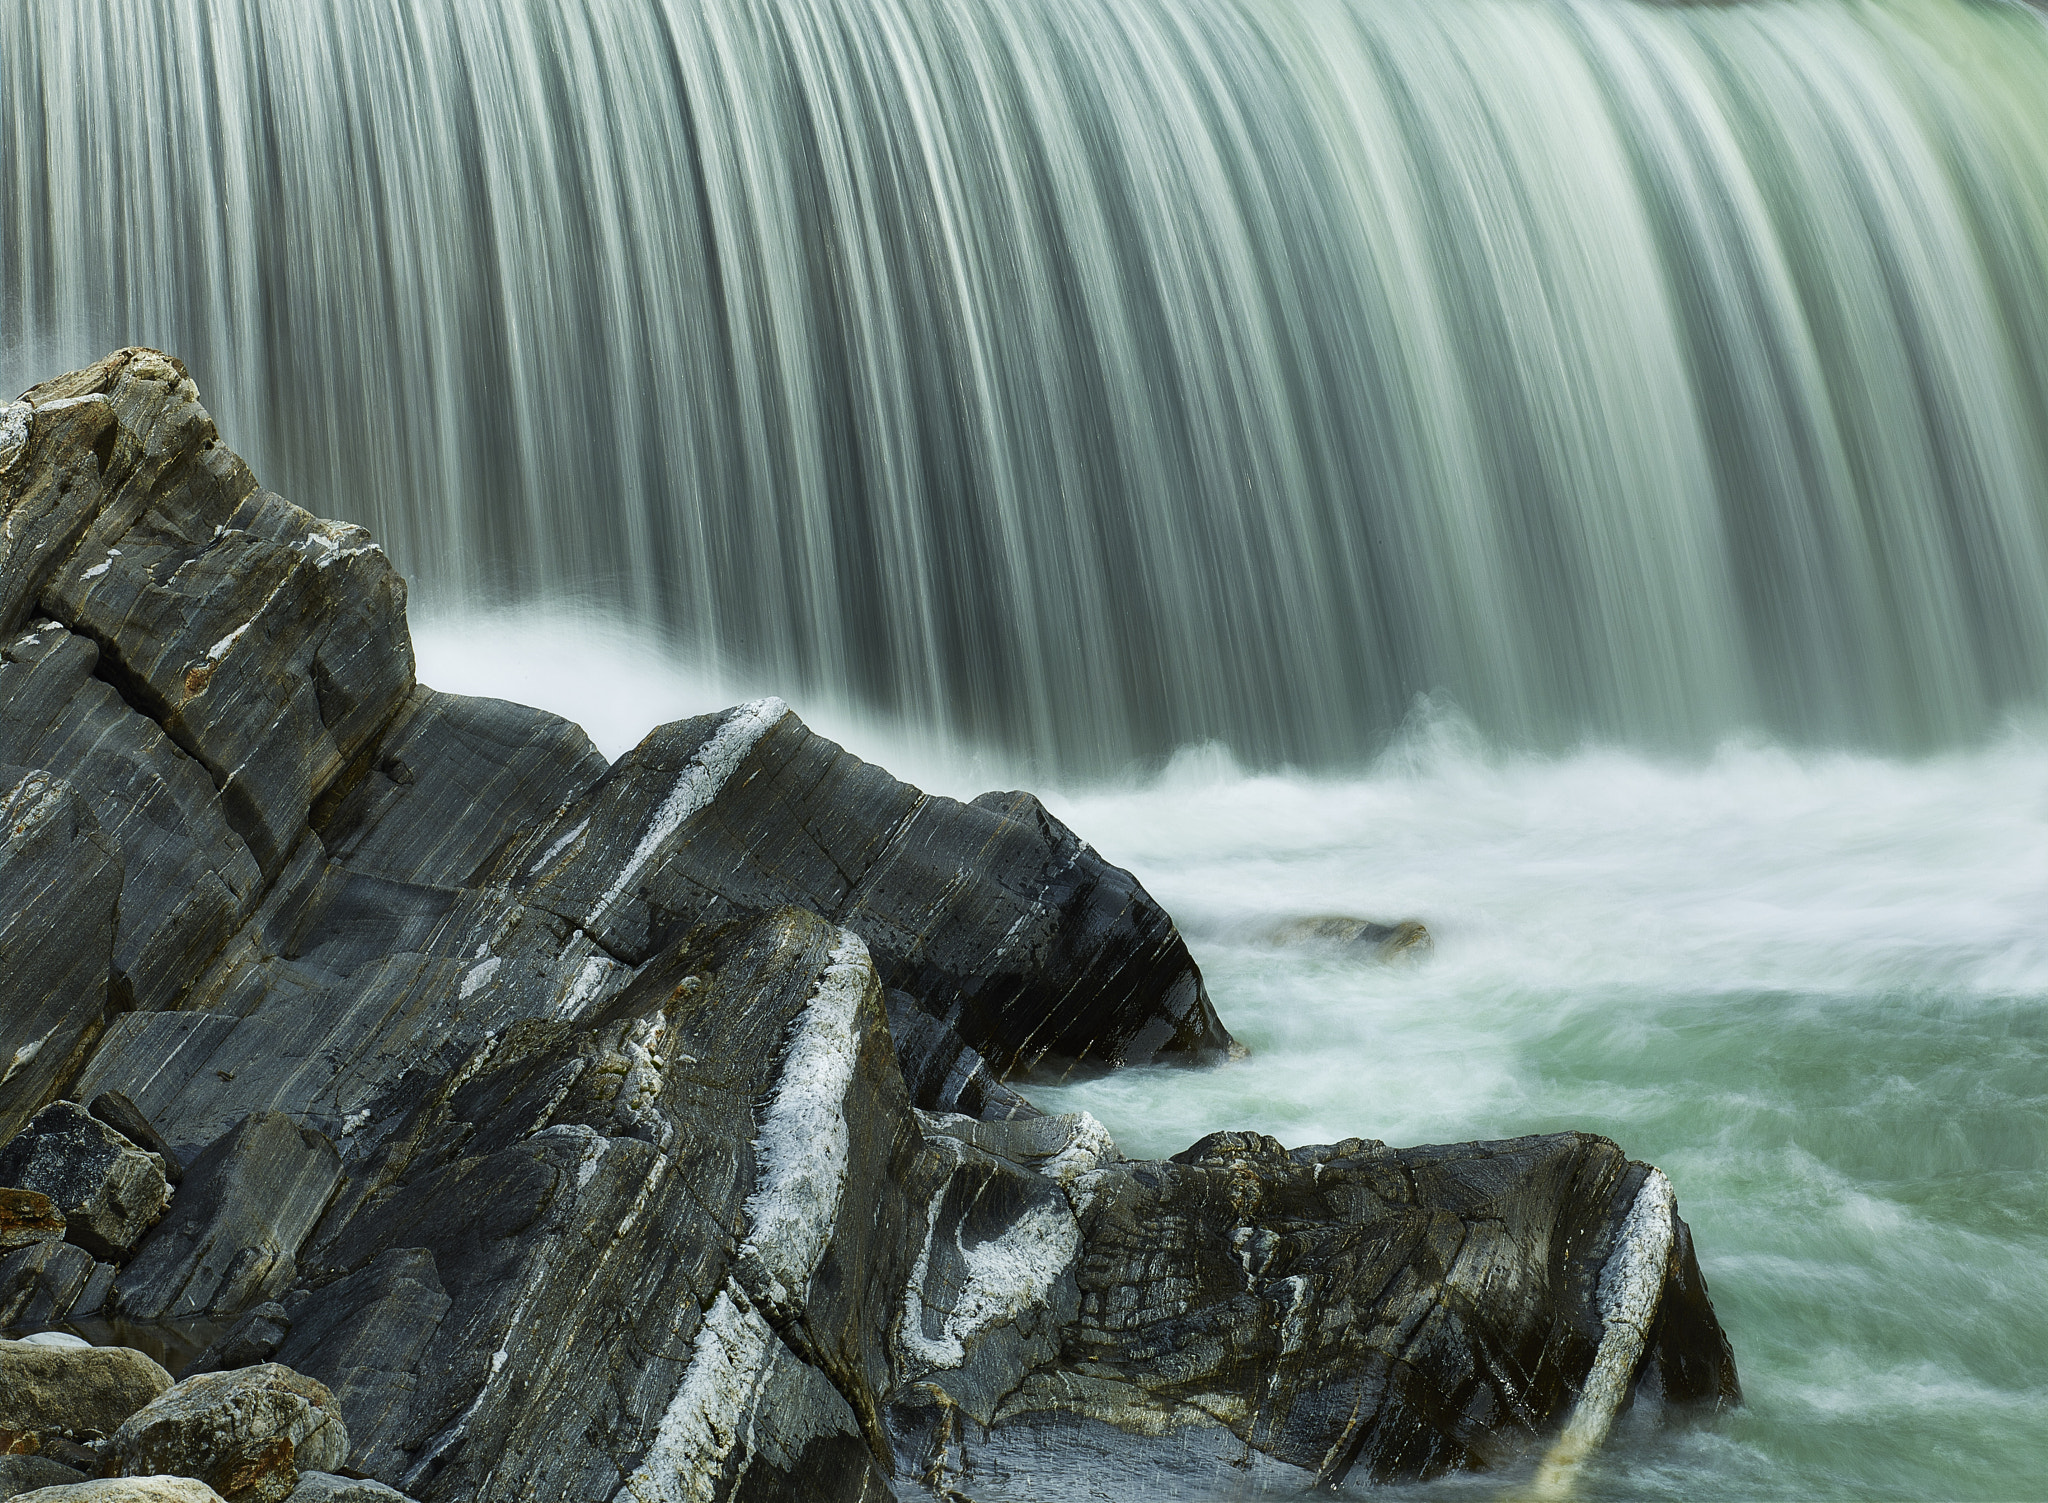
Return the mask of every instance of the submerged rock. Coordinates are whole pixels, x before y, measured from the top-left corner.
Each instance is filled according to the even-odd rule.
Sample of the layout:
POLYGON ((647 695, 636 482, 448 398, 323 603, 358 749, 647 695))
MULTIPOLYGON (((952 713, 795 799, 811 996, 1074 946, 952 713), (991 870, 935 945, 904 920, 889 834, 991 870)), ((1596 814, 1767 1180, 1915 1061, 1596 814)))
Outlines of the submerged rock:
POLYGON ((1370 956, 1383 961, 1414 958, 1430 953, 1435 942, 1427 928, 1416 919, 1387 923, 1339 915, 1326 915, 1290 920, 1276 926, 1268 933, 1272 943, 1285 945, 1320 944, 1370 956))

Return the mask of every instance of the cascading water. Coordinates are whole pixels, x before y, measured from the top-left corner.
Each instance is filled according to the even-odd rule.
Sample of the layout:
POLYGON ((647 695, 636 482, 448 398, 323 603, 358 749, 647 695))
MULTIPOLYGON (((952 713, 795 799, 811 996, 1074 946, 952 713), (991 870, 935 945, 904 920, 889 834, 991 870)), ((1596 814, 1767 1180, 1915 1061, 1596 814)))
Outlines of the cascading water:
MULTIPOLYGON (((772 690, 895 771, 963 795, 1025 779, 1174 909, 1250 1062, 1209 1072, 1137 1071, 1044 1096, 1097 1112, 1133 1151, 1167 1152, 1216 1127, 1415 1142, 1588 1126, 1671 1171, 1744 1372, 1749 1408, 1696 1430, 1625 1429, 1579 1485, 1587 1497, 2030 1497, 2048 1470, 2048 720, 2048 20, 1992 0, 314 0, 9 0, 0 7, 0 376, 17 388, 131 341, 178 351, 260 477, 313 509, 375 527, 414 582, 424 680, 560 708, 616 754, 657 720, 772 690), (1435 958, 1385 971, 1268 942, 1273 922, 1322 910, 1427 920, 1435 958)), ((1515 1494, 1527 1470, 1421 1489, 1423 1497, 1515 1494)))
POLYGON ((2048 679, 2048 27, 2026 6, 1970 0, 1794 0, 1680 7, 1607 0, 358 0, 18 0, 0 16, 0 369, 16 386, 127 341, 180 351, 268 483, 377 530, 430 601, 593 597, 700 658, 1084 773, 1215 737, 1256 763, 1356 764, 1422 691, 1447 691, 1488 730, 1543 746, 1590 734, 1696 748, 1734 727, 1903 750, 1979 735, 2048 679))

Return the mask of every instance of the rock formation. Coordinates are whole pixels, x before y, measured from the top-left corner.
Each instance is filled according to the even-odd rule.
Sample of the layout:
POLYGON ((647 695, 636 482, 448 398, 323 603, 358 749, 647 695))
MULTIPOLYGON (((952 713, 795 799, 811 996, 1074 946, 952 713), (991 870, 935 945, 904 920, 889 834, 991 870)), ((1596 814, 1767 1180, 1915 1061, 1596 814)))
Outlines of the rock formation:
MULTIPOLYGON (((188 1376, 81 1437, 52 1433, 44 1464, 193 1477, 227 1498, 855 1499, 1139 1494, 1410 1476, 1583 1453, 1636 1395, 1707 1404, 1736 1397, 1734 1367, 1664 1178, 1588 1134, 1404 1150, 1359 1140, 1291 1151, 1256 1135, 1217 1133, 1167 1162, 1129 1163, 1091 1117, 1044 1117, 1013 1086, 1019 1075, 1225 1059, 1234 1048, 1170 919, 1138 885, 1022 792, 958 802, 921 793, 818 736, 775 699, 665 726, 609 766, 577 728, 544 712, 416 684, 399 578, 371 538, 267 494, 217 436, 182 365, 130 349, 35 389, 0 415, 0 1252, 0 1321, 148 1343, 188 1376)), ((1352 922, 1344 942, 1419 941, 1352 922)))

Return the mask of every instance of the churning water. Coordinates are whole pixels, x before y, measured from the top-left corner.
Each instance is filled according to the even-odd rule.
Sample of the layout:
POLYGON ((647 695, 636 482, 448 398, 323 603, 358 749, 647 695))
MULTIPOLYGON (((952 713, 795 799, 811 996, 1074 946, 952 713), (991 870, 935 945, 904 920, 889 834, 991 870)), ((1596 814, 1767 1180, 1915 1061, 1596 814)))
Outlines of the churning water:
POLYGON ((1176 912, 1250 1061, 1214 1072, 1140 1072, 1044 1095, 1097 1112, 1134 1152, 1172 1151, 1214 1127, 1411 1142, 1589 1126, 1671 1172, 1742 1364, 1750 1405, 1704 1429, 1625 1433, 1585 1482, 1614 1496, 2002 1498, 2048 1493, 2048 22, 2038 7, 1996 0, 250 0, 5 0, 0 5, 0 375, 15 387, 135 341, 186 357, 228 440, 286 495, 376 528, 416 587, 425 681, 561 708, 615 754, 657 720, 773 690, 860 752, 945 792, 1051 782, 1055 807, 1176 912), (1265 941, 1274 920, 1333 910, 1429 923, 1435 956, 1388 970, 1265 941), (600 601, 625 638, 535 604, 600 601))
MULTIPOLYGON (((1447 705, 1423 703, 1376 761, 1345 777, 1246 773, 1218 746, 1187 749, 1155 775, 1046 796, 1049 804, 1174 912, 1248 1061, 1213 1070, 1147 1069, 1031 1094, 1049 1110, 1090 1109, 1132 1154, 1171 1154, 1213 1129, 1254 1128, 1296 1145, 1358 1135, 1406 1144, 1579 1128, 1603 1132, 1671 1174, 1744 1378, 1748 1407, 1698 1429, 1625 1428, 1579 1482, 1585 1498, 2018 1500, 2048 1497, 2048 898, 2048 722, 2013 726, 1980 748, 1910 762, 1731 741, 1709 757, 1668 762, 1606 747, 1545 756, 1497 750, 1447 705), (1268 939, 1280 920, 1327 913, 1425 920, 1437 943, 1427 960, 1388 967, 1268 939)), ((760 687, 680 673, 643 645, 568 618, 446 619, 418 632, 427 681, 549 705, 580 719, 614 756, 663 719, 715 709, 760 687)), ((890 732, 828 703, 797 704, 800 713, 871 758, 957 797, 1016 784, 1014 770, 890 732)), ((1452 1479, 1415 1490, 1411 1503, 1515 1496, 1526 1476, 1452 1479)))

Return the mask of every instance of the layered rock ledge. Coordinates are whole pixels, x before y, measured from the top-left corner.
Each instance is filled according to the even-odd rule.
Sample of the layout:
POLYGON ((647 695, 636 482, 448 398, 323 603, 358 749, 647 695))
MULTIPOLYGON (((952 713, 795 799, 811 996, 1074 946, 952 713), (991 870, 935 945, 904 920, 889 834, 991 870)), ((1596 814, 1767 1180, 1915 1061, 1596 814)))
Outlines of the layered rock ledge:
MULTIPOLYGON (((1552 1483, 1634 1402, 1712 1406, 1738 1397, 1733 1361, 1664 1176, 1586 1133, 1403 1150, 1364 1140, 1290 1150, 1255 1134, 1216 1133, 1169 1161, 1129 1162, 1092 1118, 1039 1115, 1018 1079, 1155 1062, 1216 1063, 1234 1048, 1167 913, 1027 793, 934 798, 849 755, 773 699, 662 727, 609 765, 578 728, 538 709, 441 693, 416 683, 401 580, 372 538, 268 494, 220 439, 179 362, 139 348, 37 387, 0 413, 0 1327, 69 1327, 106 1346, 140 1343, 187 1381, 81 1433, 0 1411, 0 1434, 114 1471, 163 1470, 189 1409, 233 1373, 300 1409, 265 1452, 262 1497, 404 1494, 419 1500, 1183 1496, 1527 1464, 1552 1483)), ((244 1453, 184 1473, 242 1496, 244 1453)))

